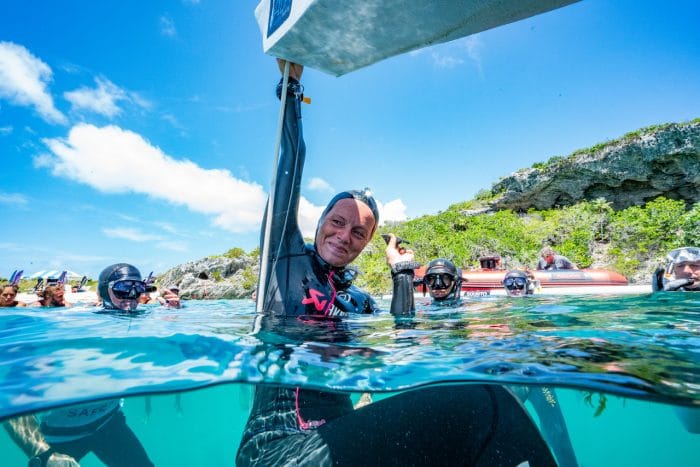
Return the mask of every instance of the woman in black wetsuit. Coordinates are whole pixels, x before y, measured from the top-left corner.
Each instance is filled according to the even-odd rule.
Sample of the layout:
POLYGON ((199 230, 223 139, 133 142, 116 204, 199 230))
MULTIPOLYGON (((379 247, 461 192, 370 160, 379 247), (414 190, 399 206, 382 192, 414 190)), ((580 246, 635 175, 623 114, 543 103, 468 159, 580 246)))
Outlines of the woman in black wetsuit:
MULTIPOLYGON (((419 465, 424 464, 517 465, 527 460, 531 466, 556 464, 536 428, 520 404, 506 391, 497 386, 481 385, 451 385, 411 391, 354 410, 348 394, 266 385, 257 385, 251 411, 236 458, 237 465, 419 465)), ((313 245, 305 245, 297 221, 302 172, 305 156, 300 110, 303 89, 299 83, 301 67, 293 64, 287 89, 277 91, 287 93, 282 144, 275 188, 272 217, 268 256, 260 259, 269 272, 263 300, 263 311, 256 321, 256 332, 270 332, 298 342, 309 339, 305 327, 316 333, 326 325, 325 342, 337 342, 345 339, 341 321, 350 313, 372 313, 378 310, 369 295, 352 285, 353 271, 347 267, 370 241, 379 221, 376 203, 367 191, 346 191, 335 196, 322 214, 313 245)), ((412 282, 414 263, 389 260, 395 285, 412 282)), ((395 296, 397 302, 412 302, 412 289, 409 295, 395 296)))

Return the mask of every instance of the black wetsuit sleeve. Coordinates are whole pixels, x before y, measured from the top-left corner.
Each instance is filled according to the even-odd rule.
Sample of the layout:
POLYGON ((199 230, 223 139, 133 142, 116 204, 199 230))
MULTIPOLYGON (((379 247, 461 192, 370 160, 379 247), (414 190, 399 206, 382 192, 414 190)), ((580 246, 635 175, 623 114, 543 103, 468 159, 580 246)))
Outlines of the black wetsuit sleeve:
POLYGON ((414 269, 405 269, 392 274, 393 288, 393 292, 390 311, 394 316, 399 316, 411 314, 415 311, 415 307, 413 289, 414 269))
MULTIPOLYGON (((299 82, 290 77, 288 87, 283 124, 280 150, 275 183, 272 189, 273 207, 268 254, 266 258, 261 258, 261 262, 267 262, 269 272, 267 278, 266 291, 270 292, 269 284, 273 276, 272 271, 276 259, 288 255, 290 251, 300 250, 303 246, 303 239, 297 221, 302 174, 305 160, 306 149, 303 137, 303 132, 301 118, 301 109, 302 89, 299 82)), ((265 231, 264 227, 261 230, 260 246, 262 256, 265 231)), ((266 207, 262 225, 266 226, 268 213, 266 207)), ((278 98, 281 86, 281 82, 278 86, 278 98)), ((268 303, 268 296, 264 301, 268 303)))

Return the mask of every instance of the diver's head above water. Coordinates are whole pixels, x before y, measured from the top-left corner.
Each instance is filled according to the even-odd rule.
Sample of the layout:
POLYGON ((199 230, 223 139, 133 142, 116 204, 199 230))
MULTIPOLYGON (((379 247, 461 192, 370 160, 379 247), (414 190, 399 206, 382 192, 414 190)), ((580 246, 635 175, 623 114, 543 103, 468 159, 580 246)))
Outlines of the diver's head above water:
POLYGON ((131 311, 136 310, 139 302, 139 298, 146 290, 146 286, 142 279, 140 272, 137 268, 129 264, 123 263, 119 263, 108 266, 100 273, 98 285, 98 292, 105 309, 113 309, 127 311, 131 311))
POLYGON ((526 272, 518 270, 510 270, 505 276, 502 282, 508 296, 513 297, 519 297, 534 293, 535 286, 533 280, 526 272))
POLYGON ((344 267, 351 263, 360 253, 370 241, 378 225, 379 219, 378 207, 369 189, 345 191, 338 194, 330 201, 322 214, 316 231, 315 248, 320 257, 333 267, 344 267))
POLYGON ((700 290, 700 248, 696 247, 684 247, 671 250, 666 257, 666 261, 664 281, 666 284, 665 289, 669 290, 667 286, 669 282, 678 282, 681 287, 685 290, 700 290))
POLYGON ((444 258, 439 258, 430 262, 427 267, 423 279, 423 284, 428 290, 433 300, 438 301, 452 300, 459 298, 461 290, 461 271, 456 267, 452 261, 444 258))

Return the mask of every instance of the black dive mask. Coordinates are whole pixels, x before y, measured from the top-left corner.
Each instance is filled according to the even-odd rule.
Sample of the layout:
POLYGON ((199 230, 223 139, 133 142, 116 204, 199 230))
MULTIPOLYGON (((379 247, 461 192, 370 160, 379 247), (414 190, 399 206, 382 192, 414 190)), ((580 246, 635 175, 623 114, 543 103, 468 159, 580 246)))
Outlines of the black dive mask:
POLYGON ((138 298, 142 294, 146 293, 146 286, 143 281, 127 280, 120 280, 118 281, 110 282, 109 286, 115 297, 121 300, 138 298))
POLYGON ((453 276, 447 273, 435 273, 425 275, 424 280, 425 284, 431 289, 442 290, 451 288, 455 281, 453 276))
POLYGON ((515 289, 524 289, 527 283, 527 279, 520 277, 509 277, 503 280, 503 285, 507 288, 512 290, 515 289))

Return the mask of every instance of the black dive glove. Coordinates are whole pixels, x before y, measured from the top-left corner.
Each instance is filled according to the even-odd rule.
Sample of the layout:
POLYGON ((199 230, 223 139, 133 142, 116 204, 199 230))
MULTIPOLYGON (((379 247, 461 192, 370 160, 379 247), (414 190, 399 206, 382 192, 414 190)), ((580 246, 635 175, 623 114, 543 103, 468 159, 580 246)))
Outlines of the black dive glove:
POLYGON ((694 279, 690 278, 685 278, 681 279, 677 279, 669 282, 664 285, 663 290, 666 291, 676 291, 685 286, 690 285, 694 283, 694 279))
MULTIPOLYGON (((302 101, 304 96, 303 93, 304 89, 300 82, 294 78, 290 77, 288 78, 287 93, 287 97, 298 98, 302 101)), ((279 100, 281 97, 281 93, 283 82, 283 77, 279 82, 276 87, 276 94, 279 100)))
POLYGON ((663 277, 665 270, 663 267, 658 267, 652 275, 651 282, 653 292, 656 292, 664 290, 663 277))

